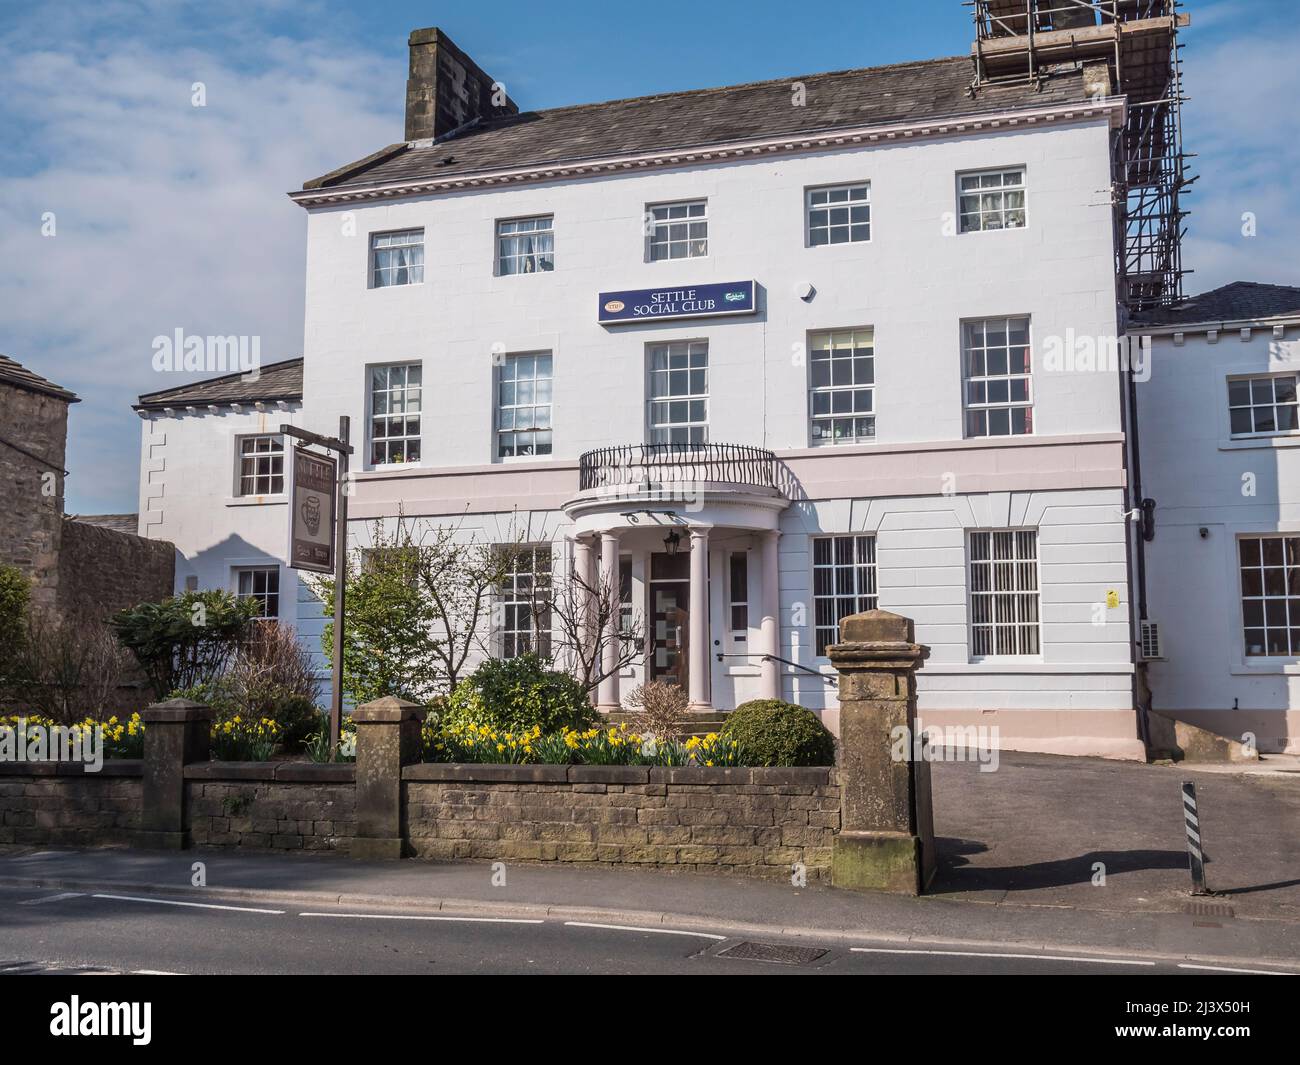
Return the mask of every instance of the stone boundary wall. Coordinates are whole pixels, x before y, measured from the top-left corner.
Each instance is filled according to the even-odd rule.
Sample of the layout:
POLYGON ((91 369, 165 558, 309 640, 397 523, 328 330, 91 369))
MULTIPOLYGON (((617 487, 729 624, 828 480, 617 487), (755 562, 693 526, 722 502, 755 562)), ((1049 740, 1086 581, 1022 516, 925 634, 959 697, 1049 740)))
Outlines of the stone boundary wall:
POLYGON ((65 517, 62 527, 61 546, 58 561, 59 607, 68 616, 84 618, 107 618, 118 611, 145 602, 156 602, 173 595, 176 550, 169 541, 153 540, 65 517))
POLYGON ((422 858, 587 863, 789 879, 796 863, 804 864, 809 881, 829 879, 833 837, 840 827, 840 788, 835 770, 827 768, 738 768, 526 765, 510 766, 421 763, 402 767, 403 835, 416 855, 422 858))
MULTIPOLYGON (((832 839, 840 825, 840 790, 835 769, 418 764, 402 767, 402 835, 410 853, 423 859, 583 863, 788 878, 796 862, 805 865, 809 881, 829 879, 832 839)), ((295 762, 247 763, 210 761, 184 765, 184 824, 193 845, 261 850, 348 851, 357 832, 355 766, 295 762)), ((51 763, 0 764, 0 844, 89 846, 132 843, 141 824, 142 761, 112 759, 96 774, 75 765, 51 763)))
POLYGON ((106 760, 99 773, 86 772, 81 764, 57 763, 0 763, 0 844, 89 846, 131 843, 140 827, 142 803, 142 762, 138 760, 106 760))
POLYGON ((247 763, 215 762, 187 764, 184 771, 186 820, 193 845, 283 850, 346 850, 356 831, 354 766, 305 763, 247 763))

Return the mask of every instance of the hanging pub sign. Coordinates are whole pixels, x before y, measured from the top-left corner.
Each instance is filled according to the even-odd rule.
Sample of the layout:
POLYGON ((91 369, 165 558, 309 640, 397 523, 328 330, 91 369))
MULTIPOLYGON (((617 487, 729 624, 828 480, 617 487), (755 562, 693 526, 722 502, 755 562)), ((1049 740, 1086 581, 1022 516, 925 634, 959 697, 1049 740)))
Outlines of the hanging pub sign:
POLYGON ((290 523, 290 552, 289 565, 294 568, 330 573, 334 571, 335 517, 337 459, 295 446, 293 466, 293 487, 290 523))
POLYGON ((618 324, 630 322, 751 314, 756 311, 756 281, 747 281, 598 293, 598 323, 603 324, 618 324))

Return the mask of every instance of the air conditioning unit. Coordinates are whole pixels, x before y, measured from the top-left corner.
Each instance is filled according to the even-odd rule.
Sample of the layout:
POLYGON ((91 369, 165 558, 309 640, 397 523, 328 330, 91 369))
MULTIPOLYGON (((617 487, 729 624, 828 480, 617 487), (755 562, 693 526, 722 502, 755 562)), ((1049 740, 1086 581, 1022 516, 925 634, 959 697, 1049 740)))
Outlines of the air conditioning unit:
POLYGON ((1140 648, 1142 660, 1161 660, 1165 657, 1162 652, 1159 627, 1157 622, 1149 620, 1140 621, 1140 648))

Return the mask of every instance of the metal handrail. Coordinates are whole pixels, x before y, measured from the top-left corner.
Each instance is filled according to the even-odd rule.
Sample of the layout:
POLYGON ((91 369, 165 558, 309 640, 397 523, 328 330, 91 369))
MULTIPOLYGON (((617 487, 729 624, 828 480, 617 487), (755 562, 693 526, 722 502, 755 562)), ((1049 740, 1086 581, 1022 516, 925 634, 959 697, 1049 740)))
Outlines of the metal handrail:
POLYGON ((772 451, 754 446, 719 443, 680 444, 661 444, 616 445, 586 452, 579 459, 580 490, 584 490, 658 482, 724 482, 776 489, 776 457, 772 451))
POLYGON ((774 661, 811 675, 822 679, 832 686, 836 686, 838 682, 838 676, 832 677, 799 663, 788 660, 772 654, 756 652, 750 653, 733 653, 715 652, 717 661, 722 662, 724 658, 759 658, 760 662, 765 661, 774 661))

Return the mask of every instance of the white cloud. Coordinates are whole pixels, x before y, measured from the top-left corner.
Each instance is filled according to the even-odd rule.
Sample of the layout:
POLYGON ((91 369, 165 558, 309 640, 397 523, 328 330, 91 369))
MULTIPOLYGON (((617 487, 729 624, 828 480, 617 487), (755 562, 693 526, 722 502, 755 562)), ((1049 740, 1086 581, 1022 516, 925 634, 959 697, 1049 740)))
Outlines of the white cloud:
POLYGON ((67 505, 70 511, 135 510, 139 433, 130 406, 137 394, 182 383, 186 377, 162 377, 150 368, 151 339, 181 327, 189 334, 260 335, 265 362, 301 353, 304 240, 303 214, 283 194, 311 178, 401 137, 402 64, 398 56, 376 55, 349 42, 295 41, 271 35, 234 16, 208 39, 180 31, 162 5, 117 3, 110 15, 61 30, 22 21, 0 41, 0 120, 23 140, 0 184, 0 350, 79 394, 83 401, 71 414, 67 505), (191 85, 198 80, 206 85, 207 107, 191 106, 191 85), (55 213, 57 236, 41 236, 42 213, 55 213), (175 40, 198 42, 178 49, 175 40))
POLYGON ((1300 124, 1295 103, 1300 97, 1300 68, 1294 60, 1300 45, 1300 32, 1285 24, 1266 25, 1237 5, 1223 4, 1205 11, 1193 8, 1193 29, 1185 55, 1185 89, 1190 99, 1184 110, 1184 148, 1198 156, 1188 166, 1200 176, 1183 205, 1191 210, 1184 250, 1184 264, 1196 270, 1186 283, 1187 292, 1201 292, 1237 279, 1300 285, 1300 268, 1293 252, 1300 240, 1300 214, 1297 210, 1294 175, 1300 171, 1300 124), (1243 236, 1243 214, 1255 215, 1257 236, 1243 236), (1208 25, 1216 26, 1216 35, 1195 36, 1208 25))

